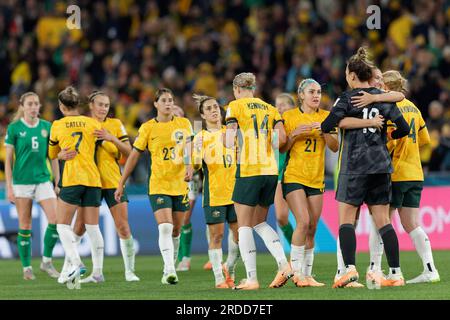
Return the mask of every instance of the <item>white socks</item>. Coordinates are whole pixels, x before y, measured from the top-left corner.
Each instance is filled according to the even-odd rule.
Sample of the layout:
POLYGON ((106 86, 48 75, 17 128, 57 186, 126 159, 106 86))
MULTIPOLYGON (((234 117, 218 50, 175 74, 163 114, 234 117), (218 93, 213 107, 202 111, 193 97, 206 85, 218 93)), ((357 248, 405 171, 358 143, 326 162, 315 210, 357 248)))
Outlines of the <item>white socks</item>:
POLYGON ((159 238, 158 242, 160 250, 164 263, 164 273, 175 273, 174 256, 174 250, 172 236, 173 228, 173 224, 167 223, 162 223, 158 225, 159 234, 159 238))
POLYGON ((343 258, 340 246, 340 241, 338 236, 337 239, 337 267, 338 265, 336 276, 341 276, 345 273, 346 267, 343 258))
POLYGON ((253 228, 263 240, 267 248, 270 252, 277 262, 279 271, 283 270, 288 264, 285 254, 278 235, 272 227, 265 222, 263 222, 253 227, 253 228))
POLYGON ((172 235, 172 239, 174 250, 174 264, 175 264, 178 258, 178 253, 179 249, 180 241, 181 234, 180 233, 177 237, 173 237, 172 235))
POLYGON ((302 271, 302 267, 304 263, 305 251, 305 245, 301 246, 297 246, 292 244, 291 247, 291 258, 290 256, 291 262, 291 266, 294 273, 298 273, 302 271))
POLYGON ((237 261, 239 257, 239 245, 235 242, 234 241, 233 237, 233 233, 230 229, 229 231, 228 238, 228 253, 226 263, 227 268, 230 273, 234 273, 235 268, 237 261))
POLYGON ((129 239, 120 239, 120 246, 123 259, 124 262, 125 272, 132 272, 134 273, 135 258, 134 241, 132 236, 131 235, 129 239))
POLYGON ((384 248, 383 242, 381 237, 376 227, 374 220, 371 215, 371 224, 369 232, 369 244, 370 260, 370 264, 369 266, 370 270, 379 271, 381 270, 381 265, 384 248))
POLYGON ((305 249, 305 253, 303 265, 302 270, 303 275, 308 276, 312 276, 312 272, 314 257, 314 247, 310 249, 305 249))
POLYGON ((62 244, 65 252, 65 256, 68 260, 68 264, 75 265, 80 265, 81 261, 79 254, 77 250, 75 241, 74 234, 70 225, 62 224, 57 224, 57 230, 62 244))
POLYGON ((215 280, 215 284, 217 285, 224 282, 225 280, 224 275, 223 277, 222 262, 222 258, 223 254, 222 249, 209 249, 208 251, 209 259, 212 265, 212 270, 214 274, 215 280))
POLYGON ((90 240, 91 246, 91 250, 93 266, 93 274, 97 275, 101 275, 103 270, 104 250, 104 241, 98 224, 95 225, 85 224, 86 230, 90 240))
POLYGON ((257 281, 256 262, 256 248, 254 239, 253 234, 253 229, 247 226, 243 226, 238 229, 239 235, 239 247, 242 259, 244 263, 247 275, 247 279, 251 281, 257 281))
POLYGON ((422 260, 424 271, 435 272, 436 270, 434 263, 431 246, 429 239, 427 235, 420 226, 415 229, 409 233, 417 252, 422 260))

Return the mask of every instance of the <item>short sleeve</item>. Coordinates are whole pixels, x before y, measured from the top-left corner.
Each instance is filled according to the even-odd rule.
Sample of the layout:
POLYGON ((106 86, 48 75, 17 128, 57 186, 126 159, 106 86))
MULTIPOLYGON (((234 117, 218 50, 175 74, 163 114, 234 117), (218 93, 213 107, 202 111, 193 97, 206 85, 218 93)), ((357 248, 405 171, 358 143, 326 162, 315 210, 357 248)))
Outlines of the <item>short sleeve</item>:
POLYGON ((287 112, 285 112, 282 117, 282 118, 284 121, 284 125, 286 133, 286 135, 289 135, 292 131, 293 129, 291 123, 289 119, 289 117, 287 117, 287 112))
POLYGON ((5 140, 5 145, 12 146, 14 147, 16 142, 16 139, 13 128, 12 126, 8 126, 6 135, 5 140))
POLYGON ((226 112, 226 115, 225 120, 227 125, 231 123, 238 123, 240 113, 239 111, 239 107, 238 103, 234 102, 231 102, 226 112))
POLYGON ((149 126, 148 124, 144 124, 139 128, 138 135, 133 145, 135 149, 141 152, 145 151, 146 148, 147 150, 148 144, 148 140, 150 132, 149 126))
POLYGON ((120 120, 118 120, 117 123, 118 127, 117 129, 117 133, 116 135, 119 140, 123 142, 129 141, 129 137, 126 130, 124 126, 120 120))
POLYGON ((333 106, 330 112, 339 118, 339 120, 343 119, 347 114, 348 108, 348 104, 346 95, 343 95, 339 96, 333 105, 333 106))
POLYGON ((58 132, 57 128, 58 126, 58 122, 55 121, 51 127, 50 129, 50 133, 49 144, 50 146, 54 146, 58 145, 59 141, 58 136, 58 132))
POLYGON ((194 134, 194 133, 191 122, 187 119, 186 120, 186 129, 188 132, 188 138, 191 139, 193 138, 194 134))
POLYGON ((280 114, 276 108, 272 109, 275 111, 273 111, 274 115, 273 126, 274 128, 275 126, 278 122, 280 122, 284 123, 284 121, 280 114))
POLYGON ((398 118, 402 117, 402 115, 396 104, 392 104, 394 103, 390 104, 389 103, 390 107, 388 117, 392 122, 395 122, 398 118))

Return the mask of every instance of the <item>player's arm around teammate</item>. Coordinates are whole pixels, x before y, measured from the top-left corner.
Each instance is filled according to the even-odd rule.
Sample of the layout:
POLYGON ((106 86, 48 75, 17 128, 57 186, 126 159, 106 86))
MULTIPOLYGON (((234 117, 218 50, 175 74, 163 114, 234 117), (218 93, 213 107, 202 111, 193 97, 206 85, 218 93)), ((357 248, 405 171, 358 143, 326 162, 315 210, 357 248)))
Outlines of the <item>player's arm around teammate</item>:
POLYGON ((49 148, 49 154, 51 158, 56 158, 60 150, 69 150, 76 151, 76 156, 70 160, 62 162, 62 172, 60 180, 60 192, 57 204, 57 228, 66 256, 66 260, 58 282, 63 283, 79 279, 79 275, 85 272, 81 265, 81 259, 77 251, 74 234, 71 225, 74 214, 78 207, 83 207, 85 214, 85 223, 94 226, 90 235, 91 241, 95 247, 94 273, 102 274, 103 262, 103 239, 98 226, 99 216, 99 208, 101 201, 101 183, 100 174, 95 162, 96 137, 94 135, 94 131, 101 128, 101 124, 94 119, 80 115, 78 107, 80 101, 78 93, 73 87, 68 87, 58 94, 59 107, 64 117, 54 122, 51 129, 49 148))
POLYGON ((327 116, 329 112, 319 108, 321 97, 321 87, 314 79, 305 79, 300 84, 298 90, 298 96, 301 103, 300 107, 286 112, 283 117, 289 141, 283 150, 288 152, 286 169, 282 181, 283 194, 296 218, 296 228, 292 237, 291 256, 291 263, 294 273, 294 282, 298 287, 317 286, 323 286, 312 277, 312 268, 314 256, 314 238, 323 205, 325 153, 325 147, 328 146, 332 151, 336 152, 338 148, 337 138, 335 134, 321 134, 320 124, 327 116))
POLYGON ((238 244, 237 219, 232 199, 232 195, 234 187, 236 170, 236 157, 235 150, 225 148, 222 141, 225 128, 222 124, 221 108, 214 97, 194 95, 200 115, 206 124, 206 128, 195 135, 193 143, 193 165, 195 169, 202 169, 204 175, 203 206, 205 218, 208 228, 210 241, 208 253, 215 279, 215 288, 234 288, 234 270, 238 255, 238 244), (233 238, 229 251, 227 262, 222 266, 222 244, 225 222, 228 222, 233 238))
MULTIPOLYGON (((10 202, 16 205, 19 222, 19 229, 17 241, 18 250, 23 269, 23 277, 26 281, 35 279, 31 264, 31 250, 32 206, 33 199, 40 204, 48 220, 48 224, 44 238, 44 249, 42 261, 40 268, 54 278, 59 276, 52 263, 52 251, 58 239, 58 234, 56 228, 56 197, 53 185, 50 180, 50 174, 47 167, 47 150, 51 124, 39 118, 39 111, 41 106, 38 95, 33 92, 27 92, 20 97, 18 111, 13 122, 8 125, 5 142, 6 150, 5 172, 7 197, 10 202)), ((52 168, 56 183, 59 179, 59 169, 57 160, 52 160, 52 168)))
MULTIPOLYGON (((139 279, 134 273, 135 257, 134 242, 128 221, 128 199, 125 192, 118 203, 114 198, 114 194, 120 179, 121 174, 119 165, 117 161, 122 157, 127 157, 132 150, 127 133, 123 125, 119 119, 109 118, 110 100, 106 94, 100 91, 94 91, 88 98, 91 117, 101 123, 102 129, 93 131, 97 141, 96 161, 100 174, 102 185, 102 198, 105 199, 115 223, 116 228, 120 241, 120 247, 124 262, 126 281, 139 281, 139 279)), ((94 227, 85 223, 85 208, 79 207, 76 222, 74 228, 74 232, 78 241, 79 241, 86 230, 94 227)), ((105 278, 92 276, 82 280, 82 282, 100 282, 105 278)), ((92 255, 95 255, 95 248, 93 247, 92 255)))
POLYGON ((174 97, 171 90, 164 88, 157 91, 154 104, 158 111, 157 117, 145 123, 140 127, 138 135, 125 165, 124 171, 115 194, 115 198, 118 202, 123 195, 125 183, 136 165, 141 153, 146 149, 150 151, 151 166, 149 184, 149 198, 159 230, 159 245, 164 264, 163 276, 161 280, 162 284, 176 284, 178 279, 175 269, 175 263, 179 242, 180 231, 185 211, 189 208, 187 183, 192 177, 192 167, 190 163, 190 141, 192 134, 192 128, 188 119, 177 117, 173 115, 174 97))

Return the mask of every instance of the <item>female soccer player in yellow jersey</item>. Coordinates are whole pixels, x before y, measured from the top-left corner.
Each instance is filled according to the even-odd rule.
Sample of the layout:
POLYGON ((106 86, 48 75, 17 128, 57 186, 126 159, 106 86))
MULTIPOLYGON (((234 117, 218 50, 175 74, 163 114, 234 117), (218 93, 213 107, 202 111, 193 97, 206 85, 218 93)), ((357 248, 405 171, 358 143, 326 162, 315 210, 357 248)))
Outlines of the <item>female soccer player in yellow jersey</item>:
MULTIPOLYGON (((135 255, 134 246, 134 242, 128 222, 128 199, 125 193, 118 203, 114 198, 114 194, 121 176, 120 168, 118 162, 121 157, 127 157, 131 151, 131 147, 127 133, 123 125, 119 119, 112 118, 108 117, 110 106, 110 99, 106 94, 100 91, 94 91, 88 98, 91 117, 99 121, 102 126, 102 130, 97 130, 93 133, 97 138, 98 143, 96 157, 96 162, 99 170, 102 183, 102 197, 106 202, 109 208, 115 223, 117 232, 120 240, 120 247, 124 262, 126 281, 139 281, 139 279, 134 273, 135 255)), ((78 211, 76 222, 74 228, 74 232, 78 241, 80 240, 85 231, 95 227, 84 223, 85 212, 82 206, 78 211)), ((94 267, 93 273, 88 277, 80 281, 83 282, 100 282, 104 281, 103 275, 94 267)), ((92 250, 93 263, 98 259, 94 258, 98 250, 93 245, 92 250)))
POLYGON ((56 159, 60 150, 74 150, 78 153, 73 159, 62 162, 62 170, 60 182, 60 192, 57 207, 57 228, 67 259, 65 263, 66 268, 57 281, 61 283, 68 282, 68 287, 72 283, 77 281, 82 270, 80 266, 81 262, 76 246, 74 235, 71 225, 73 216, 78 207, 84 207, 84 223, 98 227, 88 230, 91 241, 95 243, 98 251, 98 264, 101 268, 103 264, 103 240, 98 226, 99 218, 99 209, 101 202, 101 180, 99 171, 95 162, 96 138, 94 134, 94 130, 101 130, 101 124, 95 119, 80 115, 78 108, 80 97, 73 87, 68 87, 58 94, 59 107, 64 117, 53 122, 51 130, 49 146, 49 155, 51 159, 56 159))
POLYGON ((283 117, 288 138, 287 143, 279 150, 288 153, 282 181, 283 195, 287 201, 296 219, 296 227, 293 234, 291 246, 291 264, 294 274, 293 280, 297 287, 318 286, 325 285, 316 281, 312 276, 312 268, 314 256, 314 237, 323 206, 323 200, 325 165, 325 147, 327 146, 335 153, 338 149, 338 142, 336 134, 321 134, 320 123, 328 116, 329 112, 319 108, 321 97, 321 87, 314 79, 304 79, 298 87, 298 96, 301 103, 300 107, 285 112, 283 117))
POLYGON ((120 201, 124 191, 124 185, 136 165, 141 153, 147 148, 150 153, 150 165, 149 196, 154 215, 158 224, 159 236, 159 245, 164 263, 164 269, 161 281, 164 284, 176 284, 178 279, 175 269, 175 260, 177 256, 181 226, 185 212, 189 208, 188 195, 188 186, 187 181, 191 180, 193 171, 190 161, 190 142, 193 134, 191 125, 188 119, 174 116, 173 111, 174 102, 172 90, 164 88, 157 91, 154 105, 158 111, 157 117, 144 123, 140 128, 132 150, 127 160, 122 177, 115 193, 115 201, 120 201))
MULTIPOLYGON (((33 198, 40 204, 48 220, 48 224, 44 238, 44 249, 42 261, 40 268, 54 278, 60 277, 52 263, 52 251, 58 239, 58 234, 56 228, 56 195, 50 179, 50 175, 47 165, 48 143, 51 124, 39 118, 39 111, 41 106, 38 95, 33 92, 26 92, 19 99, 19 109, 13 121, 8 126, 5 139, 6 153, 5 170, 7 193, 8 200, 16 206, 19 222, 19 230, 17 240, 18 251, 23 269, 23 280, 35 280, 31 264, 31 247, 32 205, 33 198)), ((57 160, 52 160, 52 169, 57 185, 59 178, 59 168, 57 160)))
POLYGON ((237 219, 232 199, 231 200, 235 182, 236 166, 236 154, 235 149, 226 149, 222 140, 226 128, 222 124, 221 109, 216 99, 208 96, 194 95, 200 115, 206 121, 206 128, 195 135, 193 142, 193 167, 197 170, 202 169, 204 174, 203 185, 203 207, 210 238, 208 253, 215 279, 215 288, 234 288, 234 281, 230 273, 234 274, 234 269, 239 254, 237 227, 237 219), (229 251, 227 262, 222 267, 222 244, 225 221, 229 224, 234 239, 229 251))
MULTIPOLYGON (((289 244, 291 244, 292 236, 294 230, 291 224, 288 219, 289 217, 289 208, 287 203, 283 196, 281 184, 283 173, 285 167, 286 161, 286 153, 281 153, 280 151, 278 159, 278 182, 274 200, 275 211, 277 222, 289 244)), ((275 101, 275 105, 281 116, 283 115, 285 111, 295 108, 296 104, 294 98, 288 93, 282 93, 277 96, 275 101)))
POLYGON ((238 221, 239 245, 241 255, 246 269, 247 279, 234 288, 238 290, 254 290, 259 288, 256 269, 256 249, 253 234, 253 229, 258 233, 277 262, 278 266, 278 272, 269 287, 276 288, 283 286, 292 275, 291 269, 285 255, 277 233, 266 221, 269 207, 273 203, 277 182, 278 174, 277 161, 275 157, 274 144, 284 145, 286 138, 285 132, 281 117, 276 108, 258 98, 253 97, 256 86, 256 80, 253 73, 240 73, 233 79, 233 92, 236 99, 230 103, 226 113, 227 130, 225 137, 225 143, 228 148, 234 148, 238 139, 238 151, 236 180, 232 198, 234 202, 238 221), (278 141, 273 141, 274 130, 278 130, 278 141))

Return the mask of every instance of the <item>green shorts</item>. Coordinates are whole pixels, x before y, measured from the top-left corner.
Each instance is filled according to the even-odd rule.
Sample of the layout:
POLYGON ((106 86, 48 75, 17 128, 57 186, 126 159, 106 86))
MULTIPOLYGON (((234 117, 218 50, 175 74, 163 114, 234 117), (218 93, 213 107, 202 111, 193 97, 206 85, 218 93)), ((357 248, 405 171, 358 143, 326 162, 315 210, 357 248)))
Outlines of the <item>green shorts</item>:
POLYGON ((101 203, 102 191, 100 187, 91 187, 79 185, 75 186, 62 187, 60 190, 59 197, 64 201, 70 204, 75 205, 82 207, 100 207, 101 203))
MULTIPOLYGON (((102 189, 102 199, 106 199, 105 200, 108 206, 108 208, 110 208, 118 204, 118 203, 115 199, 114 194, 116 190, 117 189, 102 189)), ((120 200, 121 200, 120 203, 124 202, 128 202, 128 198, 126 193, 124 190, 124 192, 120 200)))
POLYGON ((234 204, 229 204, 231 205, 221 206, 212 206, 214 207, 206 206, 204 207, 204 211, 206 224, 212 224, 225 223, 226 220, 228 223, 232 223, 237 222, 237 218, 234 206, 234 204))
POLYGON ((175 196, 160 194, 153 194, 149 196, 150 202, 153 212, 155 212, 160 209, 166 208, 170 208, 173 212, 178 211, 184 212, 189 210, 190 207, 189 204, 188 194, 183 195, 175 196))
POLYGON ((298 190, 304 190, 307 198, 308 197, 318 195, 320 195, 324 193, 324 189, 313 188, 297 183, 282 183, 282 189, 283 197, 286 198, 287 194, 288 194, 293 191, 298 190))
POLYGON ((278 175, 262 175, 260 176, 244 177, 240 177, 236 178, 232 199, 235 203, 244 204, 244 205, 253 206, 259 205, 263 207, 268 207, 273 204, 274 200, 275 193, 278 181, 278 175))
POLYGON ((390 206, 394 208, 400 208, 404 207, 415 208, 419 208, 420 204, 421 197, 421 193, 423 188, 423 181, 402 181, 400 182, 392 182, 392 197, 391 201, 390 206))

